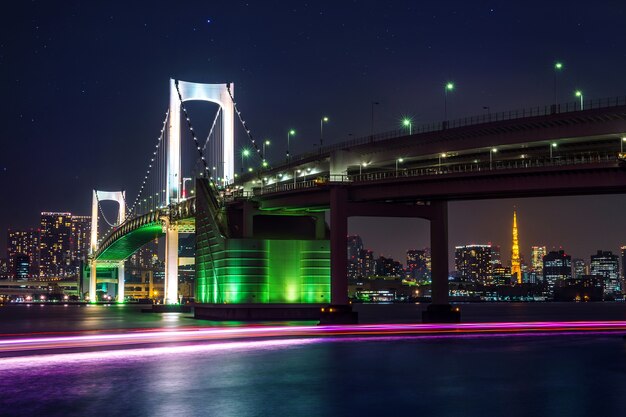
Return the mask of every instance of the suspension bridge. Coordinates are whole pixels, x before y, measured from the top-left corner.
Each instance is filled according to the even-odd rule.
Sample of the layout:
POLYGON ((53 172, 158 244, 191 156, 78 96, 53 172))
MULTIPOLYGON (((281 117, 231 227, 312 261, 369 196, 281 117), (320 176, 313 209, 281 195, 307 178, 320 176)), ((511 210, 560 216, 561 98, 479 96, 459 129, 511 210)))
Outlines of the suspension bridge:
POLYGON ((457 314, 448 306, 448 278, 447 203, 453 200, 614 193, 626 192, 626 171, 622 167, 626 137, 626 97, 546 106, 443 122, 379 134, 318 148, 316 152, 288 157, 285 163, 269 166, 262 146, 258 146, 236 105, 233 84, 203 84, 170 80, 170 103, 136 198, 129 202, 124 192, 93 191, 89 298, 95 301, 98 268, 118 268, 118 300, 123 300, 124 261, 145 243, 165 235, 165 279, 164 304, 178 303, 178 233, 196 233, 196 316, 212 318, 266 318, 319 316, 319 306, 339 306, 324 310, 348 314, 346 234, 349 216, 417 217, 429 220, 432 258, 432 314, 452 320, 457 314), (241 124, 245 136, 259 160, 259 168, 248 173, 235 174, 234 142, 235 119, 241 124), (219 105, 206 140, 200 140, 184 103, 194 100, 209 101, 219 105), (193 176, 184 177, 181 168, 181 136, 185 130, 197 153, 193 176), (120 206, 116 220, 104 219, 111 229, 98 233, 99 218, 104 217, 100 202, 112 200, 120 206), (299 310, 280 308, 298 304, 299 310), (330 226, 326 224, 325 212, 330 214, 330 226), (263 306, 263 314, 254 312, 263 306))

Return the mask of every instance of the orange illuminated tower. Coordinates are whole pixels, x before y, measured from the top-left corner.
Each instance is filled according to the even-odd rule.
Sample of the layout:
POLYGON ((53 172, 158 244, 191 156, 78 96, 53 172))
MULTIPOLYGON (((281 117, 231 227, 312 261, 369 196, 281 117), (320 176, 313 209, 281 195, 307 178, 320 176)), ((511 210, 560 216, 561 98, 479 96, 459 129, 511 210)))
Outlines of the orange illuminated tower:
POLYGON ((521 265, 519 247, 518 232, 516 215, 516 211, 514 209, 513 226, 512 237, 511 262, 511 276, 516 278, 518 284, 522 284, 521 265))

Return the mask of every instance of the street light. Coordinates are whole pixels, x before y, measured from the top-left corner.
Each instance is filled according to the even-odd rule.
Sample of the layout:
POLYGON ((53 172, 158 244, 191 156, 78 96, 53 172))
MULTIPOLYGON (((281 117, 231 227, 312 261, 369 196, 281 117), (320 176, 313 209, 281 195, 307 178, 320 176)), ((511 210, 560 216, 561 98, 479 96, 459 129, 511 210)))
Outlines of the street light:
POLYGON ((321 148, 323 144, 323 124, 328 122, 329 120, 329 118, 325 116, 320 119, 320 151, 321 153, 321 148))
POLYGON ((553 155, 553 148, 556 148, 557 147, 557 143, 551 143, 550 148, 549 146, 550 152, 550 158, 552 161, 553 155))
POLYGON ((489 155, 490 157, 490 170, 492 170, 493 154, 497 153, 498 152, 497 148, 492 148, 490 151, 489 155))
POLYGON ((244 156, 245 158, 249 157, 250 153, 250 150, 246 148, 243 148, 241 152, 241 172, 245 171, 244 170, 244 156))
POLYGON ((362 167, 366 167, 368 164, 364 162, 360 164, 359 165, 359 175, 363 174, 362 173, 362 167))
POLYGON ((402 125, 409 128, 409 135, 412 135, 412 121, 409 117, 405 117, 402 121, 402 125))
POLYGON ((448 91, 453 91, 455 87, 454 83, 450 82, 445 83, 444 92, 444 121, 447 121, 447 97, 448 91))
POLYGON ((403 162, 403 158, 397 158, 395 161, 395 175, 397 178, 398 174, 398 164, 403 162))
POLYGON ((582 91, 578 90, 576 91, 575 92, 575 96, 580 98, 580 107, 582 111, 584 109, 583 100, 583 95, 582 91))
POLYGON ((295 130, 292 129, 287 132, 287 153, 286 151, 287 162, 289 162, 290 158, 290 153, 289 148, 290 150, 290 137, 296 134, 295 130))
POLYGON ((620 143, 620 151, 623 153, 624 152, 623 147, 624 142, 626 142, 626 137, 622 137, 620 143))
POLYGON ((558 103, 557 98, 557 75, 563 68, 563 63, 557 61, 554 65, 554 95, 555 113, 556 111, 556 107, 558 103))
POLYGON ((267 159, 266 156, 266 146, 269 146, 271 142, 269 141, 271 140, 267 139, 263 141, 262 149, 263 153, 263 157, 264 161, 267 159))
POLYGON ((447 156, 447 154, 445 153, 441 153, 440 155, 439 153, 438 166, 439 172, 441 172, 441 160, 442 158, 446 158, 447 156))
POLYGON ((297 178, 297 174, 301 173, 301 170, 299 169, 295 170, 294 171, 294 177, 293 175, 294 181, 294 187, 295 189, 297 178))

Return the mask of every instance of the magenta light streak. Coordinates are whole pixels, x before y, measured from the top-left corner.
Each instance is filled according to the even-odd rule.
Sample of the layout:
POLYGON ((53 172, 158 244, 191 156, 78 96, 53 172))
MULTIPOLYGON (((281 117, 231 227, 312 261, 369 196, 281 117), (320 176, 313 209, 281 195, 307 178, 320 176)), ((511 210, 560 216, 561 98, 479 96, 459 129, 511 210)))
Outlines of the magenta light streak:
POLYGON ((3 371, 18 368, 29 368, 35 366, 42 366, 68 363, 93 362, 101 362, 113 360, 144 359, 159 356, 174 354, 190 354, 223 351, 240 350, 257 350, 264 349, 269 350, 322 342, 325 339, 280 339, 278 340, 264 340, 232 342, 225 342, 197 345, 175 346, 98 351, 58 354, 53 354, 0 358, 0 367, 3 371))
POLYGON ((616 330, 626 330, 626 321, 580 321, 576 322, 532 322, 510 323, 473 323, 451 324, 388 324, 317 326, 268 326, 188 329, 159 331, 54 337, 31 337, 0 340, 0 352, 44 349, 98 347, 128 344, 138 344, 201 341, 205 342, 239 338, 307 337, 352 336, 356 335, 365 336, 415 334, 460 334, 489 333, 544 332, 576 331, 580 332, 616 330))

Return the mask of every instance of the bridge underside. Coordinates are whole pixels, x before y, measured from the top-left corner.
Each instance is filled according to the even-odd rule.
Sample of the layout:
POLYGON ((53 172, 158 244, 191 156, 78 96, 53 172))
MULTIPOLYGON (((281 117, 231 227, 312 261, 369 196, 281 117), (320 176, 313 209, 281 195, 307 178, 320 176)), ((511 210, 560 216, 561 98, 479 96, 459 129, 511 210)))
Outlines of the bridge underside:
POLYGON ((113 262, 125 260, 141 247, 151 241, 164 235, 161 223, 157 222, 155 223, 147 224, 133 230, 122 236, 101 252, 96 260, 100 262, 113 262))

